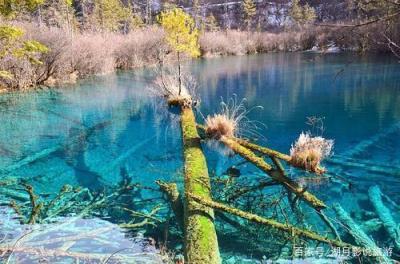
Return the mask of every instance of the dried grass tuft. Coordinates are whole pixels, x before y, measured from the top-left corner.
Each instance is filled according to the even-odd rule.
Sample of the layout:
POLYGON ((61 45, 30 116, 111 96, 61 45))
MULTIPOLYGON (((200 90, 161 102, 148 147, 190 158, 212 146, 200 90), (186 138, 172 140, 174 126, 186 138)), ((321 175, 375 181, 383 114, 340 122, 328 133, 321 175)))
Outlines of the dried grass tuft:
POLYGON ((245 106, 246 99, 242 99, 241 101, 238 101, 236 96, 233 97, 226 102, 221 101, 221 112, 212 116, 208 116, 205 119, 205 129, 208 137, 214 139, 219 140, 222 136, 231 137, 240 137, 245 136, 253 138, 254 137, 258 137, 262 136, 258 133, 259 125, 264 125, 256 121, 249 120, 248 115, 251 111, 257 108, 262 108, 258 106, 248 109, 245 106))
POLYGON ((234 119, 230 119, 227 115, 221 114, 215 114, 212 116, 207 116, 205 123, 206 127, 206 134, 210 137, 214 139, 218 139, 222 137, 223 136, 229 137, 233 137, 235 134, 235 130, 237 126, 237 124, 235 120, 234 119))
POLYGON ((309 133, 301 133, 299 137, 290 150, 291 164, 297 167, 302 168, 314 173, 321 174, 325 172, 325 168, 321 167, 321 163, 325 158, 330 156, 332 152, 334 142, 319 136, 314 137, 309 133))

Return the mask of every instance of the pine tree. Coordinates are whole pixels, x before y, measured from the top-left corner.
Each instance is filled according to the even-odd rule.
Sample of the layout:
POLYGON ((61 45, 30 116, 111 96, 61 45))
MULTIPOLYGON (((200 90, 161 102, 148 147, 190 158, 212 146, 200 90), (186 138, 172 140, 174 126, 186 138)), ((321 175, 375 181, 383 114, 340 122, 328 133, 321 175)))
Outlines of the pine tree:
POLYGON ((254 4, 253 0, 244 0, 243 3, 244 19, 245 25, 246 23, 247 30, 250 30, 253 19, 256 14, 257 11, 255 3, 254 4))
POLYGON ((290 8, 289 12, 290 16, 296 23, 301 24, 305 24, 314 21, 316 17, 316 14, 314 8, 313 8, 307 4, 303 6, 299 5, 299 0, 292 0, 291 8, 290 8))
POLYGON ((132 11, 124 6, 120 0, 95 0, 95 7, 93 13, 93 22, 99 26, 101 30, 117 31, 121 29, 124 25, 126 23, 132 18, 132 11))
POLYGON ((152 24, 152 15, 153 17, 152 12, 153 0, 146 0, 146 22, 148 25, 152 24))
POLYGON ((192 8, 193 12, 192 12, 194 19, 196 27, 198 27, 199 29, 201 22, 202 24, 202 18, 200 12, 201 12, 200 7, 200 0, 193 0, 193 4, 192 8))
POLYGON ((312 22, 316 19, 317 16, 316 15, 315 9, 310 6, 307 3, 303 8, 303 18, 305 23, 312 22))
POLYGON ((74 13, 75 11, 72 5, 72 0, 45 0, 42 5, 38 6, 38 10, 39 22, 40 26, 43 22, 44 23, 49 26, 53 26, 67 29, 69 32, 73 32, 73 28, 76 23, 74 13))
POLYGON ((206 25, 206 29, 209 31, 217 31, 219 30, 219 26, 217 21, 214 15, 213 14, 209 14, 211 15, 207 16, 205 24, 206 25))

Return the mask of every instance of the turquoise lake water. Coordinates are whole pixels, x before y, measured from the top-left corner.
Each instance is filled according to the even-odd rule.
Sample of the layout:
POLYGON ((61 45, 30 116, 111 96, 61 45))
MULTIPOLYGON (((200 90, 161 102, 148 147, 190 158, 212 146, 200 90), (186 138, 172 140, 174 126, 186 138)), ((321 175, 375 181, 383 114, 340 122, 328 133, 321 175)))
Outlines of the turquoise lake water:
MULTIPOLYGON (((200 106, 197 111, 203 115, 217 112, 221 101, 236 96, 240 99, 245 98, 247 107, 263 106, 249 114, 249 119, 259 121, 266 125, 259 132, 263 137, 262 143, 286 153, 301 132, 312 129, 306 123, 309 116, 323 117, 323 136, 335 141, 333 157, 324 164, 333 179, 325 181, 309 182, 300 172, 289 170, 289 175, 298 180, 329 205, 338 202, 360 224, 375 218, 368 196, 368 188, 377 184, 389 200, 384 200, 396 223, 400 223, 400 209, 395 205, 400 203, 400 64, 390 55, 373 55, 361 57, 353 54, 336 54, 292 53, 220 58, 196 61, 185 66, 198 78, 200 106)), ((136 195, 124 200, 126 207, 148 213, 154 205, 163 205, 158 217, 164 218, 169 204, 162 199, 154 182, 159 179, 176 182, 182 186, 182 166, 181 141, 178 116, 148 94, 148 88, 154 77, 152 70, 137 70, 87 79, 73 86, 0 95, 0 182, 13 182, 13 187, 0 183, 1 218, 0 223, 3 243, 12 241, 30 227, 17 223, 8 204, 13 199, 22 206, 29 206, 29 200, 21 184, 26 183, 32 186, 41 201, 48 202, 55 198, 64 185, 85 188, 96 195, 127 179, 144 187, 136 195), (150 199, 148 204, 135 205, 145 199, 150 199)), ((261 248, 251 249, 241 237, 240 232, 230 237, 222 224, 216 224, 222 255, 227 263, 256 263, 264 258, 275 257, 268 244, 259 243, 261 248)), ((153 237, 158 241, 163 234, 155 227, 143 232, 129 232, 115 225, 127 220, 127 214, 115 213, 111 206, 86 215, 81 221, 86 221, 83 226, 114 225, 122 235, 116 250, 132 244, 133 239, 153 237)), ((211 177, 218 178, 231 166, 242 161, 237 157, 226 157, 205 143, 204 148, 207 158, 211 177)), ((252 183, 263 177, 250 164, 237 165, 241 172, 238 181, 252 183)), ((382 228, 369 234, 381 246, 391 245, 387 235, 382 228)), ((67 208, 56 217, 66 217, 56 220, 64 222, 80 213, 67 208)), ((179 237, 170 236, 170 244, 179 252, 179 237)), ((76 246, 75 251, 83 252, 100 248, 96 246, 90 247, 76 246)), ((12 258, 30 260, 21 253, 16 253, 12 258)), ((158 263, 156 257, 146 263, 158 263)), ((33 241, 26 241, 27 245, 34 245, 33 241)), ((82 232, 76 226, 75 233, 82 232)), ((58 236, 62 236, 64 230, 60 230, 58 236)), ((42 229, 48 228, 43 222, 42 229)))

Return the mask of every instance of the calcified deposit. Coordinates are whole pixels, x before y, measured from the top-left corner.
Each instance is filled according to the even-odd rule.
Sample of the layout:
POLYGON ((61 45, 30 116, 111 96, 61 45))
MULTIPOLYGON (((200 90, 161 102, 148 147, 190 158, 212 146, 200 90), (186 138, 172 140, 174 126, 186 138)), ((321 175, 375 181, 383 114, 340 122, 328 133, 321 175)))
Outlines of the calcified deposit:
MULTIPOLYGON (((318 137, 314 137, 307 133, 302 133, 297 141, 291 146, 290 155, 253 143, 250 139, 244 137, 244 132, 254 136, 255 123, 248 120, 246 116, 248 112, 242 103, 235 98, 227 103, 222 103, 222 111, 204 118, 205 125, 196 123, 193 94, 194 82, 192 77, 184 77, 185 83, 179 89, 176 76, 164 76, 157 78, 154 91, 168 102, 168 107, 179 108, 183 144, 184 164, 184 191, 180 193, 175 183, 157 182, 161 190, 166 194, 177 220, 184 234, 184 248, 185 258, 188 263, 220 263, 221 259, 216 235, 219 221, 239 231, 245 231, 249 238, 237 237, 237 243, 244 239, 247 246, 278 258, 296 258, 293 248, 297 245, 312 247, 323 245, 327 248, 350 248, 359 252, 367 248, 375 252, 375 256, 366 256, 362 254, 358 257, 371 262, 391 263, 391 261, 339 205, 335 205, 333 211, 319 198, 289 176, 286 171, 290 166, 309 174, 308 178, 329 178, 323 174, 328 170, 320 165, 322 160, 330 155, 334 141, 318 137), (243 163, 251 163, 261 171, 262 176, 255 185, 250 185, 234 179, 215 178, 210 179, 205 156, 202 150, 201 141, 213 141, 224 146, 244 159, 243 163), (319 221, 326 227, 322 230, 317 230, 312 226, 314 221, 319 221), (343 241, 340 235, 344 233, 353 238, 343 241), (308 224, 305 213, 312 214, 312 221, 308 224), (332 215, 336 212, 335 220, 326 213, 332 215), (243 210, 246 205, 249 211, 243 210)), ((380 191, 372 188, 370 195, 378 213, 382 217, 389 213, 379 197, 380 191)), ((383 225, 391 235, 392 240, 397 246, 398 238, 393 228, 393 222, 390 217, 383 225)), ((232 167, 227 174, 234 174, 236 168, 232 167)), ((225 230, 219 236, 226 236, 225 230)))

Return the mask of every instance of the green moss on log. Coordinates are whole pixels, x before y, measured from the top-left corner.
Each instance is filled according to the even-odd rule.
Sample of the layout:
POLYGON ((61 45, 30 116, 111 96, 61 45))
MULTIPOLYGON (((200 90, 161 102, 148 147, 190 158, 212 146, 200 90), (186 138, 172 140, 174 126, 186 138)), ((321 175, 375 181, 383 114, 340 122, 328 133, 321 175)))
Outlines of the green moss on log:
POLYGON ((172 209, 174 213, 179 226, 181 229, 183 233, 184 230, 184 226, 183 221, 184 217, 183 210, 183 205, 182 198, 175 183, 167 183, 159 180, 155 182, 159 185, 161 191, 166 194, 167 197, 170 203, 172 209))
POLYGON ((273 179, 282 185, 290 191, 294 193, 300 198, 305 201, 313 207, 318 210, 326 208, 325 204, 311 193, 307 191, 297 183, 286 176, 282 172, 278 170, 274 170, 271 165, 264 161, 264 159, 258 156, 253 152, 249 149, 243 146, 237 142, 233 139, 225 137, 221 137, 220 141, 222 142, 229 148, 244 158, 269 175, 273 179))
POLYGON ((213 209, 200 204, 187 195, 189 193, 207 199, 211 199, 210 186, 210 182, 206 160, 201 147, 200 138, 197 131, 195 117, 191 108, 186 108, 182 107, 181 116, 181 125, 183 142, 183 146, 185 169, 185 193, 186 195, 184 205, 185 243, 185 257, 187 262, 191 264, 212 264, 221 263, 216 233, 214 225, 214 214, 213 209))
POLYGON ((258 145, 250 142, 250 141, 242 139, 237 138, 233 139, 238 143, 247 148, 254 151, 267 155, 271 157, 275 157, 279 159, 283 160, 289 163, 290 163, 291 158, 289 155, 264 147, 258 145))
POLYGON ((268 226, 268 227, 275 228, 284 232, 290 233, 292 236, 301 237, 308 239, 313 240, 324 243, 334 246, 339 247, 353 247, 351 244, 345 243, 339 240, 331 239, 320 235, 316 233, 305 229, 301 229, 296 227, 289 224, 284 224, 272 219, 265 218, 248 212, 243 211, 239 209, 235 208, 201 197, 194 195, 190 195, 191 198, 200 203, 211 208, 227 213, 238 216, 252 222, 268 226))

